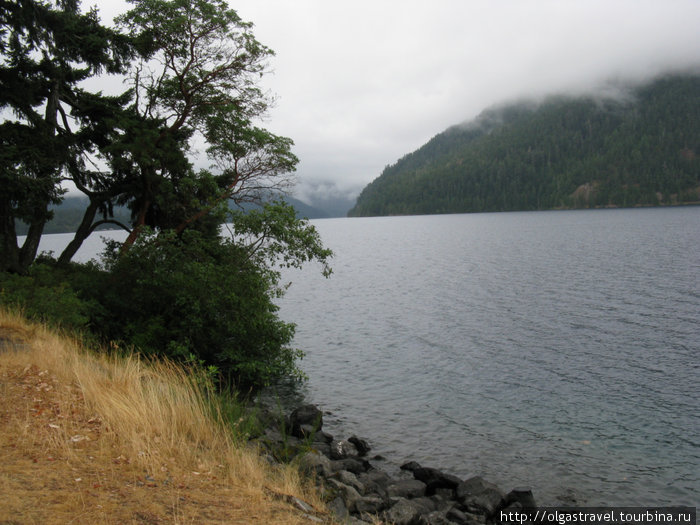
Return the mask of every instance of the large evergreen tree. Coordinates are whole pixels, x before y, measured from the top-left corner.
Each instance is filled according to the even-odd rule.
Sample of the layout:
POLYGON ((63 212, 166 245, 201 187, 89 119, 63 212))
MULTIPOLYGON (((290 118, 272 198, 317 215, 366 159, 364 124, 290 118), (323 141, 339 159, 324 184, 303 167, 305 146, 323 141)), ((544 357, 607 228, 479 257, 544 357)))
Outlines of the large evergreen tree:
POLYGON ((0 5, 0 107, 4 116, 0 131, 0 269, 24 273, 35 258, 44 225, 51 215, 47 206, 60 200, 62 180, 71 176, 80 177, 85 170, 84 155, 95 148, 105 137, 105 106, 112 106, 116 101, 81 88, 81 82, 99 73, 116 73, 121 71, 131 51, 125 38, 101 25, 96 10, 81 15, 78 0, 62 0, 54 4, 29 0, 3 1, 0 5), (19 247, 15 227, 16 218, 29 224, 29 231, 23 245, 19 247))

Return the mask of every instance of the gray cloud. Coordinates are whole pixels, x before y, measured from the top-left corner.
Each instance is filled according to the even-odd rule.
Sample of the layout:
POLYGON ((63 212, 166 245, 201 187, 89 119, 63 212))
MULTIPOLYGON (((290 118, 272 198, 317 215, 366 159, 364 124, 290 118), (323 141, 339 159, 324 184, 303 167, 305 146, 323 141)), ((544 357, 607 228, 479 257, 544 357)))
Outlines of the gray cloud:
MULTIPOLYGON (((638 82, 668 71, 700 67, 700 40, 697 36, 700 2, 693 0, 456 0, 417 1, 359 0, 352 2, 329 2, 325 0, 239 0, 230 2, 244 20, 253 21, 257 38, 277 52, 270 64, 274 72, 262 81, 279 99, 265 125, 277 133, 293 138, 300 161, 298 176, 301 186, 333 181, 344 191, 360 188, 379 175, 383 167, 416 148, 447 127, 474 117, 488 106, 508 100, 560 92, 582 93, 603 89, 609 81, 638 82)), ((123 8, 113 2, 101 2, 104 21, 123 8)))

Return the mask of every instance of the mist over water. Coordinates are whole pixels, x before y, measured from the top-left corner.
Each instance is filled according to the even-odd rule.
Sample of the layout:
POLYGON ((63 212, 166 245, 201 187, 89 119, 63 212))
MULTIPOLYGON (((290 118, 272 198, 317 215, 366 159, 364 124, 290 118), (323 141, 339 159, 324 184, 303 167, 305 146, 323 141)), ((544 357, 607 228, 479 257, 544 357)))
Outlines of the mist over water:
POLYGON ((700 408, 698 351, 700 347, 700 207, 687 208, 548 212, 315 220, 325 243, 335 251, 334 275, 326 282, 314 267, 284 275, 293 284, 281 302, 281 318, 297 323, 296 345, 308 352, 301 364, 310 380, 301 393, 328 411, 326 427, 341 438, 356 433, 370 440, 390 471, 409 458, 466 477, 479 474, 505 488, 532 485, 539 503, 603 505, 698 505, 700 408))

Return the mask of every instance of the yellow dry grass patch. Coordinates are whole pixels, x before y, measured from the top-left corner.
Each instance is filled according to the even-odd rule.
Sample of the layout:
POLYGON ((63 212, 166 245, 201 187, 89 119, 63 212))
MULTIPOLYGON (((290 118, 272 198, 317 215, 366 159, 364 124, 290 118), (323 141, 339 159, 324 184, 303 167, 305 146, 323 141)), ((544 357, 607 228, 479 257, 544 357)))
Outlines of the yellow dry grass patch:
POLYGON ((318 496, 291 467, 270 467, 255 450, 233 442, 229 434, 215 420, 201 390, 180 368, 167 363, 144 363, 135 357, 117 358, 85 351, 79 343, 6 311, 0 311, 0 524, 196 523, 297 524, 314 521, 289 503, 292 495, 312 504, 316 518, 329 519, 318 496))

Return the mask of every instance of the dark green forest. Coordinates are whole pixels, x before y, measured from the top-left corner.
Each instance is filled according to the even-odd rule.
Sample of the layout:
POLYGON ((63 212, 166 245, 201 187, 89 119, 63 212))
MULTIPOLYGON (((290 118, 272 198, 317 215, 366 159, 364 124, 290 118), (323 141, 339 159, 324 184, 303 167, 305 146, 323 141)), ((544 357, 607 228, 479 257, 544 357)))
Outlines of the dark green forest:
POLYGON ((349 216, 455 213, 579 208, 651 206, 699 203, 700 194, 700 75, 675 75, 661 78, 614 98, 554 96, 539 103, 520 102, 487 110, 473 121, 449 128, 418 149, 385 168, 381 175, 363 190, 349 216))

